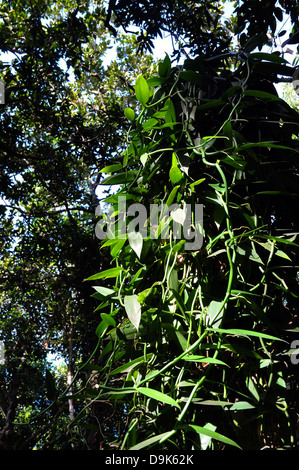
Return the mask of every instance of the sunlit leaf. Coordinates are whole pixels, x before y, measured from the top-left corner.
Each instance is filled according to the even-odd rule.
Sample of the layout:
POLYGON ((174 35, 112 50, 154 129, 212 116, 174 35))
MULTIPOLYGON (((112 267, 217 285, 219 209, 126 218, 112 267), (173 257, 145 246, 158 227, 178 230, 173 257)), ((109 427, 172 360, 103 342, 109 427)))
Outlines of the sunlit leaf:
POLYGON ((207 328, 208 330, 223 334, 233 335, 240 336, 252 336, 275 341, 285 341, 277 337, 267 334, 255 331, 246 330, 240 329, 229 329, 211 328, 207 328))
POLYGON ((137 391, 148 397, 156 400, 163 403, 168 404, 175 407, 180 408, 179 404, 172 398, 165 394, 161 392, 151 388, 143 387, 139 387, 138 386, 137 391))
POLYGON ((110 315, 105 313, 101 313, 101 317, 104 322, 113 327, 117 326, 116 325, 115 319, 110 315))
POLYGON ((128 450, 139 450, 149 446, 164 439, 168 434, 169 436, 169 431, 162 433, 151 437, 135 445, 128 450))
POLYGON ((120 273, 124 271, 125 270, 121 267, 115 267, 103 271, 94 275, 93 275, 86 279, 86 281, 101 279, 104 279, 118 277, 120 273))
POLYGON ((223 313, 223 309, 221 312, 220 310, 223 305, 223 302, 216 301, 212 301, 209 305, 207 310, 207 314, 208 324, 216 328, 220 325, 222 319, 223 313))
POLYGON ((134 181, 136 177, 137 173, 135 170, 131 170, 131 171, 120 173, 110 176, 109 176, 102 181, 101 182, 102 185, 117 185, 129 183, 134 181))
POLYGON ((121 164, 113 164, 108 166, 107 166, 101 169, 100 172, 101 173, 106 173, 106 174, 115 172, 123 168, 121 164))
POLYGON ((191 424, 185 426, 192 429, 196 432, 201 435, 207 436, 211 437, 211 438, 224 443, 238 448, 241 449, 241 448, 236 442, 231 439, 226 437, 219 433, 207 427, 203 427, 191 424))
POLYGON ((193 355, 189 354, 191 355, 187 355, 182 358, 186 361, 198 362, 210 364, 214 364, 223 365, 228 367, 228 365, 222 361, 216 358, 212 357, 202 356, 197 355, 193 355))
POLYGON ((183 177, 183 175, 179 168, 177 167, 171 167, 169 174, 170 178, 171 181, 173 185, 175 185, 181 181, 183 177))
POLYGON ((144 105, 146 104, 149 99, 150 95, 149 87, 146 80, 145 79, 142 75, 139 75, 136 81, 135 88, 136 97, 139 102, 144 105))
POLYGON ((138 296, 135 294, 131 295, 128 295, 124 297, 124 306, 128 317, 131 322, 138 331, 141 317, 141 306, 138 300, 138 296))
POLYGON ((135 113, 133 109, 128 107, 126 109, 125 107, 124 113, 127 119, 131 121, 134 121, 135 117, 135 113))
POLYGON ((94 289, 104 297, 107 297, 115 294, 115 291, 112 289, 106 287, 100 286, 93 286, 94 289))
POLYGON ((140 232, 136 232, 135 231, 128 233, 128 240, 131 247, 137 255, 139 259, 141 254, 143 245, 143 238, 140 232))

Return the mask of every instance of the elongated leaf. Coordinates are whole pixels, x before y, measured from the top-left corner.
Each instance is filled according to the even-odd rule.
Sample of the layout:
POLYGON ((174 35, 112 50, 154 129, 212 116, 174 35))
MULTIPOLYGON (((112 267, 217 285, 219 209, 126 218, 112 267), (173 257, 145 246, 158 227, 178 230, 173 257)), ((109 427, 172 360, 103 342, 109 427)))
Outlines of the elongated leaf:
POLYGON ((112 376, 113 376, 119 373, 129 370, 134 366, 138 364, 140 364, 150 360, 153 355, 153 353, 150 353, 145 356, 141 356, 135 359, 124 364, 113 370, 108 374, 112 376))
POLYGON ((124 167, 120 164, 113 164, 108 166, 107 166, 100 170, 100 173, 106 173, 106 174, 118 171, 124 167))
POLYGON ((165 123, 168 124, 173 128, 173 126, 176 122, 176 117, 175 108, 173 103, 171 99, 169 99, 166 101, 166 105, 168 106, 167 114, 166 112, 165 119, 165 123))
POLYGON ((260 397, 256 386, 251 377, 249 375, 246 379, 246 384, 249 391, 256 401, 258 402, 260 401, 260 397))
POLYGON ((125 270, 121 267, 114 267, 101 272, 91 276, 84 281, 87 281, 101 279, 111 278, 118 277, 120 273, 124 271, 125 270))
POLYGON ((112 295, 115 294, 115 291, 112 289, 101 286, 93 286, 94 289, 100 294, 104 297, 107 297, 112 295))
POLYGON ((239 402, 235 402, 230 408, 230 410, 240 410, 253 409, 254 407, 253 405, 248 402, 244 401, 237 401, 239 402))
POLYGON ((142 75, 139 75, 136 81, 135 88, 136 97, 139 102, 144 105, 146 104, 149 99, 150 95, 149 87, 146 80, 145 79, 142 75))
POLYGON ((105 313, 101 313, 102 320, 109 325, 113 327, 117 326, 116 325, 116 323, 114 319, 111 315, 105 313))
POLYGON ((251 53, 249 56, 249 58, 255 58, 259 60, 266 60, 272 62, 279 63, 284 64, 282 63, 287 63, 286 59, 283 58, 276 54, 273 54, 261 52, 254 52, 256 53, 251 53))
POLYGON ((139 392, 146 396, 161 402, 164 403, 180 408, 179 404, 172 398, 165 394, 157 390, 145 387, 138 387, 137 390, 139 392))
POLYGON ((115 243, 113 247, 111 249, 111 254, 112 258, 113 258, 117 257, 124 244, 126 243, 126 238, 120 238, 122 239, 117 239, 117 243, 115 243))
POLYGON ((261 98, 267 99, 280 101, 280 98, 277 96, 270 93, 265 92, 258 90, 246 90, 242 93, 247 96, 251 96, 261 98))
MULTIPOLYGON (((201 434, 200 437, 200 441, 202 450, 206 450, 209 446, 210 443, 212 439, 210 436, 205 435, 201 434)), ((216 426, 210 423, 208 423, 205 425, 205 429, 208 429, 212 431, 216 431, 216 426)))
POLYGON ((218 333, 240 336, 252 336, 261 338, 266 339, 280 341, 285 341, 283 340, 274 336, 254 331, 238 329, 227 329, 211 328, 207 328, 208 330, 217 332, 218 333))
POLYGON ((181 332, 172 325, 167 323, 162 323, 163 327, 167 332, 171 340, 173 340, 177 342, 180 346, 182 350, 183 351, 185 351, 187 349, 188 345, 188 343, 186 339, 181 332))
POLYGON ((110 176, 104 179, 101 183, 103 185, 125 184, 133 181, 136 177, 137 173, 134 169, 130 171, 121 173, 110 176))
POLYGON ((224 443, 238 448, 241 449, 241 448, 237 443, 223 435, 210 429, 206 427, 196 426, 198 425, 189 424, 188 427, 191 428, 199 434, 211 437, 211 438, 224 443))
POLYGON ((171 192, 166 202, 166 206, 170 207, 174 200, 178 190, 180 186, 178 185, 174 187, 171 192))
POLYGON ((186 361, 190 361, 215 364, 223 365, 228 367, 228 365, 222 361, 216 358, 203 356, 193 355, 188 355, 183 358, 186 361))
POLYGON ((134 294, 135 295, 128 295, 124 297, 124 304, 127 315, 129 319, 136 329, 138 330, 140 322, 141 316, 141 306, 138 300, 138 296, 134 294))
POLYGON ((202 178, 190 184, 190 188, 192 189, 196 186, 200 184, 205 181, 206 178, 202 178))
POLYGON ((275 252, 275 256, 276 255, 283 258, 288 259, 290 261, 291 261, 290 257, 287 254, 280 250, 278 250, 275 252))
POLYGON ((128 450, 139 450, 143 448, 147 447, 161 440, 166 437, 169 433, 169 431, 162 433, 147 439, 135 445, 128 450))
POLYGON ((158 69, 160 78, 161 77, 165 77, 166 78, 170 74, 171 68, 171 61, 168 55, 166 55, 163 61, 159 63, 158 69))

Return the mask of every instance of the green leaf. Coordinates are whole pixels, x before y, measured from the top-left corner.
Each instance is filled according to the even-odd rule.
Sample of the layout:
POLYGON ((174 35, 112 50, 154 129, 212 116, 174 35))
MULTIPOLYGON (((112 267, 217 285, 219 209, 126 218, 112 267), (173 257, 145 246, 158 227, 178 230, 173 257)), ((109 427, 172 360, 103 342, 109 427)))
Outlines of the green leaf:
POLYGON ((239 329, 227 329, 211 328, 207 328, 207 330, 212 331, 223 334, 233 335, 240 336, 252 336, 261 338, 266 339, 280 341, 285 341, 283 340, 274 336, 254 331, 239 329))
POLYGON ((107 166, 100 170, 100 173, 106 173, 106 174, 115 172, 121 169, 122 169, 123 166, 120 164, 113 164, 108 166, 107 166))
POLYGON ((135 88, 136 97, 139 102, 144 105, 148 102, 150 95, 149 87, 146 80, 145 79, 142 75, 139 75, 136 81, 135 88))
POLYGON ((150 388, 144 387, 138 387, 137 390, 139 392, 146 396, 166 404, 168 404, 175 407, 180 408, 179 404, 172 398, 165 394, 159 391, 150 388))
POLYGON ((138 258, 140 258, 142 250, 143 244, 143 238, 140 232, 136 232, 134 231, 129 233, 128 234, 128 240, 131 247, 136 254, 137 254, 138 258))
POLYGON ((208 307, 207 312, 208 324, 212 326, 213 325, 216 329, 220 324, 222 319, 223 313, 223 311, 219 314, 220 309, 223 303, 218 301, 211 301, 211 302, 208 307))
POLYGON ((171 61, 168 55, 166 55, 163 61, 159 63, 158 68, 160 78, 161 77, 167 78, 169 75, 171 71, 171 61))
POLYGON ((94 289, 104 297, 107 297, 115 294, 115 291, 112 289, 106 287, 100 286, 93 286, 94 289))
POLYGON ((144 130, 148 131, 157 125, 159 121, 158 120, 154 118, 152 118, 148 119, 148 120, 144 122, 143 127, 144 130))
POLYGON ((195 186, 196 186, 200 184, 206 180, 206 178, 202 178, 190 184, 190 188, 193 190, 195 186))
POLYGON ((249 56, 250 60, 252 58, 254 59, 263 60, 284 64, 282 63, 287 63, 286 59, 283 58, 276 54, 273 54, 261 52, 254 52, 256 53, 251 53, 249 56))
POLYGON ((96 330, 95 334, 100 338, 104 332, 108 329, 108 324, 103 320, 102 320, 97 327, 96 330))
POLYGON ((125 238, 117 239, 116 238, 116 243, 114 245, 111 249, 111 253, 110 251, 112 257, 115 258, 117 257, 121 249, 126 242, 126 236, 125 238))
POLYGON ((234 411, 238 410, 253 409, 254 407, 253 405, 248 402, 244 401, 237 401, 239 402, 235 402, 230 408, 230 410, 234 410, 234 411))
POLYGON ((183 335, 178 329, 173 327, 173 325, 167 323, 163 323, 162 325, 165 329, 167 332, 171 340, 173 340, 181 347, 182 351, 185 351, 188 347, 188 343, 186 339, 183 335))
POLYGON ((141 316, 141 306, 138 300, 138 296, 134 294, 135 295, 128 295, 124 297, 124 306, 128 317, 131 322, 138 331, 139 327, 141 316))
POLYGON ((88 278, 84 280, 87 281, 100 279, 104 279, 118 277, 120 273, 124 271, 125 270, 121 267, 114 267, 101 272, 91 276, 88 278))
POLYGON ((197 432, 198 434, 211 437, 211 438, 224 443, 238 448, 241 449, 241 447, 235 442, 229 438, 206 427, 197 426, 197 425, 190 424, 182 427, 186 429, 190 428, 197 432))
MULTIPOLYGON (((208 436, 201 434, 200 437, 201 450, 206 450, 209 446, 212 439, 210 436, 208 436)), ((212 431, 216 431, 217 427, 210 423, 208 423, 204 426, 206 430, 207 429, 208 429, 212 431)))
POLYGON ((154 436, 143 441, 135 445, 128 450, 139 450, 143 448, 147 447, 165 438, 169 433, 169 431, 162 433, 154 436))
POLYGON ((145 153, 141 155, 140 160, 143 166, 145 166, 146 162, 148 159, 149 155, 146 153, 145 153))
POLYGON ((133 121, 134 121, 135 117, 135 113, 133 109, 128 107, 126 109, 125 107, 124 114, 125 116, 128 120, 133 121))
POLYGON ((132 170, 131 171, 125 172, 110 176, 104 179, 101 183, 103 185, 125 184, 134 181, 136 177, 138 171, 132 170))
POLYGON ((292 261, 290 257, 287 254, 280 250, 278 250, 275 252, 275 256, 276 255, 283 258, 288 260, 291 261, 292 261))
POLYGON ((161 85, 165 83, 166 82, 166 78, 160 77, 152 77, 154 78, 149 78, 147 81, 149 87, 156 87, 161 85))
POLYGON ((247 377, 246 378, 246 384, 248 389, 250 393, 256 401, 257 402, 261 401, 260 400, 259 394, 257 388, 255 384, 250 376, 249 376, 247 377))
POLYGON ((222 361, 216 358, 203 356, 193 355, 187 355, 182 358, 186 361, 199 362, 203 363, 207 363, 223 365, 227 367, 228 367, 228 365, 222 361))
POLYGON ((150 360, 153 355, 153 353, 150 353, 145 356, 144 355, 137 358, 124 364, 123 364, 110 372, 109 375, 113 376, 119 373, 126 372, 124 371, 128 371, 133 368, 132 367, 146 362, 150 360))
POLYGON ((260 62, 255 63, 252 69, 254 73, 260 73, 258 72, 265 74, 277 74, 292 77, 294 72, 294 68, 286 65, 273 62, 264 62, 258 61, 260 62))
POLYGON ((179 168, 174 166, 172 167, 171 168, 169 174, 170 179, 172 184, 175 185, 181 181, 183 177, 183 175, 179 168))
POLYGON ((173 128, 173 126, 176 122, 176 117, 175 108, 173 103, 171 99, 170 98, 166 101, 165 105, 166 104, 168 108, 165 117, 165 122, 166 124, 170 124, 170 127, 173 128))
POLYGON ((111 315, 105 313, 101 313, 102 320, 108 325, 113 326, 111 327, 115 327, 116 325, 116 323, 114 319, 111 315))
POLYGON ((259 98, 268 99, 273 100, 280 101, 280 98, 277 96, 270 93, 258 90, 246 90, 242 93, 247 96, 251 96, 259 98))
POLYGON ((169 207, 170 207, 174 200, 178 190, 180 186, 178 185, 174 187, 171 192, 166 202, 166 206, 169 207))

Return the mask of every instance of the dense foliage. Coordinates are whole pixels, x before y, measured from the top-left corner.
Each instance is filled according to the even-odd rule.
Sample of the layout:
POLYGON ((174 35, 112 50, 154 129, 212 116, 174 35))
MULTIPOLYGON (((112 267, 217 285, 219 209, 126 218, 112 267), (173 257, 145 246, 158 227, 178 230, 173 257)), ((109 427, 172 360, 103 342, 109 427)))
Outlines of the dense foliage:
MULTIPOLYGON (((87 359, 97 342, 95 332, 97 321, 93 311, 96 307, 90 286, 82 281, 107 263, 105 254, 99 252, 99 242, 94 235, 95 209, 98 203, 97 187, 100 169, 112 160, 125 143, 124 131, 127 127, 122 108, 131 102, 129 80, 152 69, 152 60, 150 56, 137 61, 134 52, 134 40, 131 36, 119 38, 114 60, 108 56, 115 42, 103 25, 105 13, 101 5, 95 6, 92 2, 78 7, 77 2, 15 2, 0 5, 1 49, 3 53, 0 74, 6 89, 5 104, 0 105, 1 126, 0 130, 1 250, 1 314, 0 323, 1 339, 5 345, 5 368, 0 365, 1 448, 31 448, 43 438, 42 445, 50 448, 57 438, 60 446, 73 446, 72 437, 63 430, 73 412, 66 401, 59 407, 51 408, 36 420, 36 415, 47 406, 57 393, 52 391, 55 372, 48 360, 50 353, 63 359, 71 379, 75 362, 87 359)), ((66 385, 66 370, 58 372, 57 390, 63 390, 66 385)))
MULTIPOLYGON (((181 210, 203 204, 203 245, 189 249, 186 231, 182 240, 176 239, 174 225, 170 231, 170 237, 165 236, 166 212, 161 216, 154 234, 147 219, 147 233, 135 232, 127 222, 127 237, 117 237, 122 227, 116 226, 116 238, 108 238, 104 245, 109 245, 116 267, 92 276, 91 280, 114 276, 117 280, 114 289, 95 287, 101 303, 102 321, 97 331, 102 340, 104 366, 99 367, 101 392, 96 397, 124 403, 130 420, 120 439, 122 448, 138 449, 154 445, 161 449, 191 448, 200 449, 207 446, 207 436, 215 439, 214 449, 230 444, 247 450, 266 446, 285 447, 295 445, 295 397, 289 389, 292 373, 287 354, 291 337, 289 331, 297 327, 298 271, 298 247, 295 234, 298 230, 296 215, 298 209, 296 161, 297 153, 293 133, 298 134, 298 113, 277 97, 275 89, 263 76, 263 67, 270 65, 276 70, 287 74, 292 72, 276 54, 247 53, 245 58, 234 56, 234 72, 229 72, 221 57, 209 71, 204 57, 184 62, 188 69, 171 69, 168 57, 161 65, 159 77, 146 81, 140 76, 136 83, 136 95, 143 106, 133 123, 128 146, 120 170, 103 182, 122 184, 120 191, 105 201, 114 203, 114 211, 122 216, 122 195, 128 204, 142 204, 149 211, 151 203, 170 207, 173 221, 187 228, 181 210)), ((191 226, 195 237, 198 219, 193 213, 191 226)))
POLYGON ((11 10, 1 7, 2 50, 16 55, 11 64, 2 64, 1 75, 7 90, 6 104, 1 108, 1 194, 2 198, 1 335, 5 342, 7 360, 1 370, 2 448, 83 449, 227 449, 296 448, 298 366, 291 361, 290 346, 298 327, 298 162, 298 111, 277 96, 275 83, 292 80, 294 68, 275 45, 286 34, 282 26, 283 14, 289 15, 294 33, 298 27, 298 6, 294 1, 268 2, 260 8, 260 1, 235 2, 235 16, 223 21, 223 2, 175 0, 168 2, 111 0, 106 6, 71 2, 10 2, 11 10), (175 44, 174 56, 154 67, 150 56, 135 54, 152 50, 155 37, 170 34, 175 44), (60 352, 67 362, 68 374, 49 370, 47 351, 60 352), (99 209, 96 189, 99 183, 117 188, 99 209), (117 60, 107 67, 103 62, 113 36, 117 37, 117 60), (116 236, 100 240, 107 226, 116 236), (160 217, 149 217, 155 208, 160 210, 160 217), (130 30, 137 27, 136 44, 130 30), (273 51, 263 52, 264 45, 273 46, 273 51), (129 36, 121 36, 121 27, 129 36))

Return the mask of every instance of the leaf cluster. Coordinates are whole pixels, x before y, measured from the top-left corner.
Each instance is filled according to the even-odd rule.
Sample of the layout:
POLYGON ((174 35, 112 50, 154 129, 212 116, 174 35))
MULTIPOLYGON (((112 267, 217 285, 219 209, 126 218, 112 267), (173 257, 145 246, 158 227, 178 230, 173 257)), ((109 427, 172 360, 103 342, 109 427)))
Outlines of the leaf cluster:
POLYGON ((128 410, 129 423, 118 432, 117 441, 120 449, 221 449, 231 446, 244 449, 259 449, 265 446, 287 448, 295 445, 294 428, 295 414, 291 413, 294 398, 288 390, 296 373, 286 362, 292 330, 297 329, 298 269, 297 213, 298 209, 298 175, 296 160, 296 143, 291 136, 298 131, 298 114, 278 97, 267 72, 291 74, 292 70, 277 55, 254 53, 235 57, 236 69, 230 72, 225 64, 226 57, 209 58, 202 56, 185 62, 185 68, 172 68, 168 57, 160 64, 159 75, 147 80, 141 76, 136 80, 135 93, 141 107, 139 114, 128 108, 125 113, 131 124, 127 147, 121 164, 110 168, 112 174, 103 183, 120 185, 118 192, 106 199, 116 217, 114 237, 105 239, 102 247, 109 247, 114 266, 90 277, 88 281, 110 279, 109 289, 101 285, 94 287, 101 319, 97 332, 103 360, 99 370, 99 386, 97 398, 114 401, 128 410), (172 208, 170 218, 159 216, 156 227, 150 227, 151 218, 139 219, 139 230, 132 231, 130 207, 149 209, 153 206, 172 208), (190 251, 186 232, 177 237, 177 226, 184 227, 187 206, 192 207, 191 230, 202 234, 203 244, 190 251), (198 228, 195 206, 203 205, 203 221, 198 228), (122 222, 125 216, 126 230, 124 234, 122 222))

